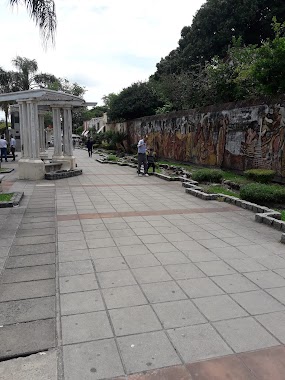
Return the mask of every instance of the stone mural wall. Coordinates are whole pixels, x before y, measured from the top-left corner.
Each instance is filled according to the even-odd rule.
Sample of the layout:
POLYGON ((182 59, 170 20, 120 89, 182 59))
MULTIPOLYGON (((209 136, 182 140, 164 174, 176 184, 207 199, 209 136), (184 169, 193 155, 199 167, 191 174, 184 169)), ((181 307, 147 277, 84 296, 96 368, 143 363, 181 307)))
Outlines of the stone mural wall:
POLYGON ((257 104, 247 107, 234 104, 228 104, 218 108, 211 107, 200 110, 192 110, 185 112, 157 115, 129 121, 126 126, 131 144, 136 144, 142 134, 149 135, 148 145, 154 149, 159 157, 191 162, 203 165, 235 169, 241 171, 251 168, 267 168, 274 169, 279 176, 285 177, 285 153, 284 144, 285 138, 284 134, 285 122, 285 103, 276 104, 257 104))

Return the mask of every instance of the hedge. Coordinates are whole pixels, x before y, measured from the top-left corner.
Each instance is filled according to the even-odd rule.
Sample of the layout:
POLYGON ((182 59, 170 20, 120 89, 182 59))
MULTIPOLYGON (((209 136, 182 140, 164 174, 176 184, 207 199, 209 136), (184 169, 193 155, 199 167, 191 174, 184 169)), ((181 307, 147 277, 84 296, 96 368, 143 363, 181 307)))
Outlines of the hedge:
POLYGON ((247 178, 254 181, 262 183, 267 183, 271 182, 274 178, 275 174, 275 171, 271 170, 263 169, 251 169, 244 172, 244 173, 246 177, 247 178))
POLYGON ((262 184, 256 183, 252 183, 246 185, 241 188, 240 193, 240 197, 245 200, 262 205, 273 204, 280 204, 285 203, 285 189, 283 186, 275 185, 262 184))
POLYGON ((223 173, 221 170, 213 169, 202 169, 195 171, 192 175, 192 179, 199 182, 206 182, 221 183, 223 178, 223 173))

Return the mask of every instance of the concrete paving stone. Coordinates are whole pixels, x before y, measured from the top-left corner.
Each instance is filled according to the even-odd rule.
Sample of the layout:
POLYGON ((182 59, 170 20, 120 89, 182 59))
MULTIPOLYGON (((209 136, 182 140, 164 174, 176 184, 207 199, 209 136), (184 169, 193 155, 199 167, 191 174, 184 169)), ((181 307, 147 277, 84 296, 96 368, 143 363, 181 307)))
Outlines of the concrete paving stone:
POLYGON ((146 244, 147 248, 153 253, 165 253, 177 251, 177 249, 170 243, 155 243, 151 244, 146 244))
POLYGON ((65 242, 58 242, 58 251, 60 252, 74 250, 78 250, 87 249, 87 245, 85 241, 83 240, 79 241, 65 242))
POLYGON ((244 318, 239 318, 235 319, 216 322, 215 321, 214 326, 229 345, 233 350, 237 353, 256 350, 269 347, 275 346, 279 344, 277 340, 270 335, 262 326, 251 317, 246 317, 244 318))
POLYGON ((201 231, 205 231, 206 230, 202 227, 195 224, 189 222, 189 224, 187 221, 187 224, 183 226, 179 226, 180 231, 187 233, 190 232, 197 231, 197 232, 201 231))
POLYGON ((142 288, 144 292, 150 303, 154 303, 179 300, 187 299, 186 295, 183 292, 177 285, 174 281, 168 281, 170 282, 154 283, 146 284, 142 284, 142 288))
POLYGON ((55 236, 53 235, 48 235, 46 236, 39 236, 27 237, 23 237, 15 238, 13 244, 14 245, 19 246, 23 246, 32 244, 36 244, 36 245, 40 244, 51 243, 55 243, 55 236))
POLYGON ((62 326, 62 337, 64 345, 68 344, 85 342, 90 341, 104 339, 113 337, 112 329, 109 322, 108 317, 105 311, 100 311, 98 312, 93 312, 85 314, 71 315, 67 316, 63 316, 61 320, 62 326))
POLYGON ((258 290, 259 288, 253 283, 247 279, 247 278, 240 274, 231 274, 229 275, 212 277, 211 279, 227 293, 237 293, 249 291, 258 290))
POLYGON ((157 332, 153 332, 123 337, 118 338, 118 342, 127 373, 133 373, 142 371, 174 365, 181 364, 181 362, 175 351, 164 332, 159 331, 157 332))
POLYGON ((222 248, 212 248, 211 251, 219 258, 224 260, 227 259, 247 259, 248 257, 243 253, 235 247, 226 247, 222 248))
POLYGON ((109 247, 113 247, 116 245, 114 241, 114 239, 110 238, 104 238, 100 239, 88 240, 87 243, 88 248, 100 248, 109 247))
POLYGON ((66 315, 86 313, 91 312, 105 310, 104 305, 99 290, 92 290, 90 291, 79 292, 75 293, 61 294, 60 298, 61 308, 61 315, 66 315))
POLYGON ((194 263, 199 262, 214 261, 218 261, 219 259, 220 258, 205 248, 199 252, 200 251, 189 252, 191 251, 183 251, 186 256, 194 263), (204 250, 206 251, 203 251, 204 250))
POLYGON ((22 223, 25 224, 31 224, 29 223, 36 224, 46 222, 51 222, 55 223, 55 219, 54 215, 48 216, 39 216, 33 217, 29 215, 27 216, 25 215, 22 219, 22 223))
POLYGON ((186 326, 205 323, 208 321, 204 317, 190 300, 180 300, 182 301, 177 301, 154 304, 153 307, 164 328, 168 329, 186 326))
POLYGON ((118 248, 116 247, 109 247, 105 248, 99 248, 91 249, 89 250, 91 258, 94 259, 108 258, 117 257, 121 257, 121 254, 118 248))
POLYGON ((238 248, 241 252, 245 253, 248 257, 255 258, 268 257, 271 253, 272 252, 268 249, 260 245, 256 244, 255 245, 243 246, 239 246, 238 248))
POLYGON ((271 296, 260 289, 259 291, 255 291, 242 293, 233 294, 232 297, 248 312, 253 315, 272 312, 285 310, 285 307, 271 296))
POLYGON ((173 242, 173 245, 179 250, 183 252, 203 252, 207 252, 208 250, 196 241, 192 240, 190 241, 185 241, 177 242, 173 242))
POLYGON ((84 274, 90 273, 94 273, 94 269, 91 260, 81 260, 83 261, 79 261, 67 262, 59 263, 59 276, 63 277, 68 276, 84 274))
POLYGON ((41 297, 54 296, 55 294, 55 283, 54 279, 50 280, 46 280, 23 282, 16 283, 2 284, 1 287, 0 302, 19 300, 41 297))
POLYGON ((133 269, 133 273, 136 279, 140 284, 158 282, 171 281, 172 279, 167 272, 162 266, 155 266, 153 267, 141 268, 133 269))
POLYGON ((124 256, 138 255, 142 255, 149 254, 150 252, 150 251, 145 245, 141 244, 139 245, 121 246, 118 247, 120 252, 124 256))
POLYGON ((135 232, 131 229, 127 229, 123 230, 112 230, 109 232, 110 234, 113 238, 124 237, 128 237, 135 236, 135 232))
MULTIPOLYGON (((188 371, 185 366, 181 365, 179 366, 173 366, 149 371, 145 371, 139 374, 129 375, 127 380, 177 380, 175 379, 184 380, 193 380, 190 374, 188 371)), ((118 378, 115 380, 125 380, 125 378, 118 378)))
POLYGON ((139 333, 143 333, 152 331, 161 330, 162 328, 160 323, 150 306, 146 305, 142 305, 144 306, 139 306, 117 309, 110 310, 111 321, 115 330, 116 336, 121 336, 134 334, 139 333))
POLYGON ((16 268, 25 267, 40 266, 54 264, 55 262, 55 253, 46 253, 42 254, 43 253, 39 254, 21 256, 17 256, 9 257, 6 262, 5 267, 8 268, 16 268))
POLYGON ((199 278, 195 279, 181 280, 177 281, 179 285, 185 292, 190 298, 194 298, 212 296, 217 295, 224 294, 223 290, 218 287, 211 279, 207 278, 199 278))
POLYGON ((266 289, 267 293, 269 293, 280 302, 284 304, 285 306, 285 287, 279 287, 281 288, 266 289))
POLYGON ((137 285, 130 285, 132 286, 127 286, 115 288, 107 288, 102 290, 103 295, 108 309, 112 309, 133 306, 137 306, 147 304, 147 300, 137 285))
POLYGON ((281 268, 283 269, 275 269, 274 272, 276 273, 284 278, 285 278, 285 268, 281 268))
POLYGON ((111 234, 106 230, 102 231, 98 231, 84 232, 85 239, 89 241, 89 240, 93 240, 105 238, 111 238, 111 234))
POLYGON ((127 269, 127 265, 123 257, 110 257, 112 258, 98 259, 93 260, 95 265, 95 268, 96 272, 101 272, 117 270, 122 270, 127 269))
POLYGON ((97 275, 101 288, 114 288, 124 286, 132 285, 136 285, 136 282, 132 274, 129 270, 115 270, 117 271, 103 272, 97 274, 97 275))
POLYGON ((86 260, 90 259, 90 254, 88 249, 84 249, 80 250, 62 251, 58 252, 59 262, 78 261, 86 260))
POLYGON ((104 340, 82 343, 63 347, 63 354, 64 372, 65 380, 77 380, 81 379, 88 380, 112 379, 119 376, 124 375, 124 372, 115 342, 112 338, 104 340))
POLYGON ((175 280, 179 280, 193 278, 205 277, 205 274, 197 268, 194 264, 190 263, 186 264, 168 265, 164 267, 175 280))
POLYGON ((55 347, 55 338, 56 328, 54 319, 45 319, 47 320, 42 320, 3 326, 0 330, 0 358, 5 359, 10 357, 29 354, 49 349, 55 347), (7 346, 7 341, 10 344, 7 346))
POLYGON ((19 228, 16 234, 16 237, 24 237, 28 236, 29 237, 36 236, 55 235, 55 228, 37 228, 35 229, 30 227, 30 229, 25 229, 19 228))
POLYGON ((222 238, 222 240, 231 245, 237 247, 244 246, 248 246, 252 244, 256 245, 255 244, 255 243, 250 240, 245 238, 241 236, 237 236, 239 237, 226 237, 222 238))
POLYGON ((51 279, 55 278, 55 265, 42 265, 44 266, 34 267, 27 267, 12 269, 7 269, 3 272, 2 277, 2 283, 10 283, 30 281, 49 279, 51 279))
POLYGON ((160 234, 158 235, 148 235, 140 236, 140 240, 145 244, 163 243, 167 243, 167 239, 161 235, 160 234))
POLYGON ((141 240, 136 236, 132 236, 128 237, 118 237, 113 239, 118 247, 123 246, 130 246, 138 244, 141 244, 141 240))
POLYGON ((193 362, 207 359, 227 355, 232 354, 232 351, 210 324, 201 324, 199 325, 191 326, 168 330, 168 334, 173 344, 185 362, 193 362))
POLYGON ((77 226, 66 226, 68 227, 62 226, 58 226, 58 233, 61 234, 70 233, 74 233, 81 232, 82 230, 80 226, 76 225, 77 226))
POLYGON ((0 325, 4 325, 13 324, 32 321, 40 319, 47 319, 55 317, 55 297, 45 297, 41 298, 30 299, 17 301, 4 302, 0 303, 0 325))
POLYGON ((1 242, 1 246, 4 247, 10 247, 12 245, 14 238, 12 237, 8 237, 10 238, 5 238, 3 239, 2 237, 1 242))
POLYGON ((160 233, 165 235, 166 234, 170 234, 179 233, 181 232, 179 228, 172 225, 170 226, 156 226, 155 229, 160 233))
POLYGON ((215 321, 228 319, 242 317, 249 315, 235 302, 227 295, 219 295, 217 296, 213 296, 195 299, 196 300, 192 300, 199 309, 206 317, 210 321, 215 321))
POLYGON ((116 230, 123 230, 129 228, 129 225, 127 223, 121 222, 117 222, 119 223, 110 223, 106 224, 106 226, 109 231, 116 230))
POLYGON ((214 239, 201 240, 197 240, 198 243, 209 249, 214 248, 219 248, 228 247, 229 245, 228 243, 221 239, 213 238, 214 239))
POLYGON ((26 245, 22 246, 12 246, 10 251, 9 254, 11 256, 16 256, 31 255, 43 253, 54 253, 56 248, 55 244, 53 243, 49 243, 45 244, 26 245))
POLYGON ((13 359, 0 363, 0 376, 1 380, 10 380, 14 379, 21 380, 57 380, 58 376, 57 369, 57 354, 56 350, 50 350, 43 355, 42 353, 37 354, 22 358, 13 359))
POLYGON ((134 233, 138 236, 155 235, 160 235, 160 233, 152 227, 151 226, 148 228, 133 228, 134 233))
POLYGON ((84 236, 83 232, 72 232, 70 233, 65 233, 63 234, 59 233, 58 236, 58 242, 63 242, 76 241, 80 241, 85 240, 85 236, 84 236))
POLYGON ((250 258, 242 259, 227 259, 225 258, 226 263, 228 264, 237 271, 243 273, 259 271, 265 270, 268 268, 266 268, 255 260, 255 259, 250 258))
POLYGON ((223 229, 213 230, 215 229, 207 229, 207 227, 205 227, 205 230, 211 232, 211 234, 218 238, 222 239, 225 238, 229 238, 233 237, 233 238, 238 236, 234 231, 223 229))
POLYGON ((255 272, 245 273, 245 276, 260 287, 264 289, 269 288, 280 287, 285 286, 285 279, 277 274, 273 272, 268 270, 269 271, 265 271, 255 272))
POLYGON ((59 281, 60 283, 60 293, 69 293, 85 291, 98 289, 98 285, 94 275, 95 274, 92 273, 88 274, 76 275, 74 276, 60 277, 59 281))
POLYGON ((273 255, 269 257, 265 257, 257 259, 258 262, 267 268, 272 270, 275 269, 284 269, 285 267, 285 259, 275 255, 273 255))
POLYGON ((236 273, 236 271, 228 265, 222 261, 213 261, 209 262, 205 262, 197 263, 196 264, 205 274, 209 276, 213 276, 226 275, 236 273))
POLYGON ((192 239, 197 240, 202 240, 213 239, 216 237, 209 232, 205 231, 189 231, 188 234, 192 239))
POLYGON ((151 228, 152 226, 149 222, 145 221, 128 221, 127 219, 127 222, 130 228, 134 229, 139 228, 151 228))
POLYGON ((266 314, 257 316, 256 319, 282 343, 285 344, 285 312, 283 311, 284 312, 280 312, 270 313, 266 314))
POLYGON ((164 253, 165 252, 160 253, 156 253, 155 256, 160 262, 162 265, 181 264, 186 264, 190 263, 190 261, 182 252, 176 251, 172 251, 174 252, 170 252, 164 253))
POLYGON ((36 230, 37 229, 45 229, 54 228, 55 226, 55 221, 50 221, 52 222, 45 222, 33 223, 32 227, 30 223, 24 223, 22 222, 19 226, 19 227, 22 231, 25 230, 30 230, 32 228, 36 230))
POLYGON ((127 256, 125 256, 125 259, 130 268, 135 268, 152 267, 160 265, 160 262, 151 254, 146 254, 148 255, 127 256))
POLYGON ((164 234, 163 236, 170 242, 190 241, 192 241, 192 239, 188 234, 181 232, 177 232, 179 233, 164 234))
POLYGON ((0 257, 4 257, 8 256, 8 255, 10 248, 11 247, 0 247, 0 257))

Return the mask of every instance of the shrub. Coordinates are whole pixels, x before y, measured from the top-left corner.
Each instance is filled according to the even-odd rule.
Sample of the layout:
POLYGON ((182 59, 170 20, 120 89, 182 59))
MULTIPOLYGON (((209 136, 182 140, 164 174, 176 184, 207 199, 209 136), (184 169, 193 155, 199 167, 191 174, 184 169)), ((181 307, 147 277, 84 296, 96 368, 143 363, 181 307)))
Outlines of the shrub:
POLYGON ((246 177, 247 178, 254 181, 262 183, 268 183, 272 181, 275 175, 275 173, 273 170, 261 169, 251 169, 244 172, 244 173, 246 177))
POLYGON ((245 185, 241 188, 240 193, 240 197, 245 200, 262 205, 270 204, 274 203, 280 204, 285 202, 285 190, 284 186, 253 183, 245 185))
POLYGON ((195 171, 192 175, 192 179, 199 182, 210 182, 219 183, 222 181, 223 177, 223 173, 221 170, 211 169, 202 169, 195 171))
POLYGON ((118 159, 119 158, 115 155, 110 155, 112 154, 108 155, 107 159, 110 161, 117 161, 118 159))

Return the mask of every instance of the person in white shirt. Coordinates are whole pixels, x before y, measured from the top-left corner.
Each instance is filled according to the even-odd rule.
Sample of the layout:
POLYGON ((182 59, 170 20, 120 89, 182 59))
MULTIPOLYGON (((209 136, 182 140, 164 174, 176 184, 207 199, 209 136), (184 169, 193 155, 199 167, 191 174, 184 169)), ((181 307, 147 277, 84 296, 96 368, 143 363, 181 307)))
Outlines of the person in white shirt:
POLYGON ((7 142, 3 134, 0 139, 0 143, 1 157, 1 163, 3 158, 4 156, 6 163, 7 161, 7 142))
POLYGON ((14 137, 12 136, 14 135, 11 135, 10 140, 10 147, 13 158, 13 161, 15 161, 15 155, 16 141, 14 137))

